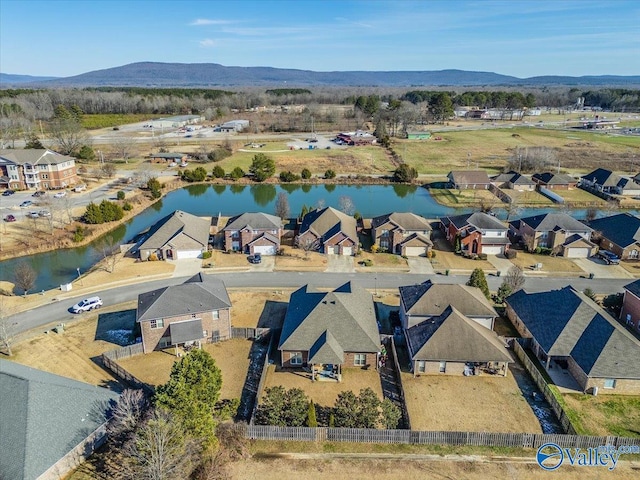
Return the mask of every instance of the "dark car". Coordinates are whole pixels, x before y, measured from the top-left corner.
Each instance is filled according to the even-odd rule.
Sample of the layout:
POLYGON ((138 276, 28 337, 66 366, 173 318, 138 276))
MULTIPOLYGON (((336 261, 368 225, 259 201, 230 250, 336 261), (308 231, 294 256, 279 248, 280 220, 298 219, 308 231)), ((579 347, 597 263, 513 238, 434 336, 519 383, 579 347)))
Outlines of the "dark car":
POLYGON ((31 195, 33 196, 31 197, 40 197, 45 195, 45 191, 37 191, 31 195))
POLYGON ((2 196, 9 196, 14 194, 16 192, 12 190, 5 190, 2 194, 2 196))
POLYGON ((5 222, 14 222, 16 221, 16 217, 14 215, 8 214, 4 219, 5 222))
POLYGON ((26 200, 27 201, 23 201, 20 205, 22 208, 31 206, 33 203, 32 201, 26 200))
POLYGON ((261 262, 261 254, 257 253, 256 254, 250 255, 249 254, 248 259, 249 263, 256 264, 260 264, 261 262))
POLYGON ((605 261, 607 264, 612 265, 618 265, 620 262, 620 257, 609 251, 605 250, 599 250, 596 256, 601 259, 605 261))

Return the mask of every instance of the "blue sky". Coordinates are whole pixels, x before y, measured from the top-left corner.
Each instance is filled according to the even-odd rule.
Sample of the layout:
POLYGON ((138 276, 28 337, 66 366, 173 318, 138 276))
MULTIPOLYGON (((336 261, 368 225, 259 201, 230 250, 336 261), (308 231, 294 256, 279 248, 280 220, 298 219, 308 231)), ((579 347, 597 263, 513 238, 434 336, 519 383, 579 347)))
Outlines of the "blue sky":
POLYGON ((197 63, 217 63, 229 66, 266 66, 324 71, 365 70, 438 70, 451 68, 494 72, 522 77, 541 75, 640 75, 640 2, 633 0, 583 1, 569 0, 384 1, 240 0, 62 1, 0 0, 0 73, 66 76, 142 61, 197 63))

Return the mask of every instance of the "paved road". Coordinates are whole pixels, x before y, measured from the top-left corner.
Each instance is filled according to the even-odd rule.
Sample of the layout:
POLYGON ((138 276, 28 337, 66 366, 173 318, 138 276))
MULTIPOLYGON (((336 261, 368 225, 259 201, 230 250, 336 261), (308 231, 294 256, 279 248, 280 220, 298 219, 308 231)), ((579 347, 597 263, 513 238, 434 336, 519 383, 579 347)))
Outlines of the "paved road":
MULTIPOLYGON (((334 288, 350 280, 367 289, 394 289, 400 286, 415 284, 430 279, 436 283, 465 283, 468 279, 468 275, 445 276, 441 275, 422 275, 406 273, 337 273, 315 272, 244 272, 240 273, 222 273, 214 274, 222 278, 228 288, 252 288, 256 287, 279 288, 296 288, 307 283, 320 287, 334 288)), ((10 318, 15 325, 15 332, 19 333, 53 323, 69 321, 75 316, 68 311, 70 306, 83 298, 75 297, 24 312, 10 318)), ((622 291, 622 287, 629 283, 628 279, 597 279, 536 278, 528 277, 525 286, 526 291, 535 292, 561 288, 570 284, 580 291, 590 287, 595 293, 608 294, 622 291)), ((189 277, 180 277, 153 281, 109 289, 99 293, 105 305, 113 305, 135 300, 140 293, 166 286, 180 284, 189 277)), ((496 291, 503 279, 493 276, 487 277, 490 290, 496 291)))

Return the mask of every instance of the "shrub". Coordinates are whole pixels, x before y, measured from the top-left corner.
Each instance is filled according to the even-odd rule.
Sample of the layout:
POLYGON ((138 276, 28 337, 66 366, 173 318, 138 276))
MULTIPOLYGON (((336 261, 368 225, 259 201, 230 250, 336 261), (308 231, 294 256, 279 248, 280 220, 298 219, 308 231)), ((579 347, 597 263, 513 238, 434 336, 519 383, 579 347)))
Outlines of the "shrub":
POLYGON ((287 172, 281 172, 279 176, 281 181, 284 182, 293 182, 299 180, 300 178, 298 175, 290 171, 285 171, 287 172))
POLYGON ((222 160, 232 155, 232 151, 231 148, 224 147, 220 147, 213 150, 208 153, 207 156, 210 161, 217 162, 222 160))
POLYGON ((416 169, 406 164, 401 164, 394 172, 393 177, 393 181, 398 182, 405 183, 409 183, 418 177, 418 173, 416 169))
POLYGON ((121 190, 117 192, 117 199, 120 200, 124 200, 126 195, 124 191, 121 190))
POLYGON ((181 178, 188 182, 200 182, 204 181, 207 177, 207 172, 203 167, 199 166, 192 171, 188 169, 181 172, 181 178))
POLYGON ((361 265, 366 267, 370 267, 373 265, 373 261, 370 259, 365 259, 360 262, 361 265))
POLYGON ((129 202, 125 202, 122 207, 123 210, 126 211, 131 211, 133 209, 133 205, 129 202))
POLYGON ((301 178, 304 179, 310 179, 312 175, 310 170, 306 168, 304 168, 301 173, 301 178))
POLYGON ((487 255, 488 254, 482 253, 478 255, 477 259, 483 260, 487 260, 487 255))
POLYGON ((336 177, 336 173, 334 170, 330 169, 329 169, 325 171, 324 176, 325 179, 332 179, 336 177))
POLYGON ((204 259, 208 259, 212 257, 212 251, 209 250, 202 253, 202 258, 204 259))
POLYGON ((213 168, 212 173, 213 177, 216 178, 222 178, 225 176, 225 172, 223 168, 221 166, 217 165, 213 168))
POLYGON ((73 235, 73 241, 76 243, 83 241, 86 236, 87 232, 87 228, 79 225, 77 225, 73 235))
POLYGON ((269 157, 263 153, 257 153, 253 158, 252 163, 250 167, 250 172, 253 174, 256 181, 261 182, 272 176, 275 172, 275 162, 269 157))
POLYGON ((113 202, 106 200, 104 200, 98 205, 92 202, 87 207, 83 219, 86 223, 93 224, 99 224, 119 220, 123 218, 124 214, 123 208, 119 205, 113 202))
POLYGON ((436 251, 435 251, 431 249, 430 251, 429 249, 430 258, 436 258, 436 251))
POLYGON ((376 253, 380 250, 380 246, 376 243, 374 243, 371 247, 371 253, 376 253))
POLYGON ((245 173, 240 167, 235 167, 230 174, 231 178, 235 180, 240 178, 244 177, 245 173))
POLYGON ((505 257, 508 259, 512 259, 516 258, 517 254, 517 251, 515 250, 510 249, 505 252, 505 257))

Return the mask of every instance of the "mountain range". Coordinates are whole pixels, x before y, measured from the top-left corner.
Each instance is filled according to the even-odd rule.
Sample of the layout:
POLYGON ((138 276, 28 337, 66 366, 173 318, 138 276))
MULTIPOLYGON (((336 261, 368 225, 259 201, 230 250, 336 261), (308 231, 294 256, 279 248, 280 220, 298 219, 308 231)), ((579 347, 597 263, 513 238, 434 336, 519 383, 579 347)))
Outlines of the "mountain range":
POLYGON ((568 86, 572 85, 591 86, 640 86, 640 76, 614 76, 610 75, 573 77, 569 76, 541 76, 522 78, 489 72, 454 70, 424 71, 342 71, 324 72, 266 67, 243 67, 227 66, 211 63, 194 64, 147 62, 139 62, 122 66, 93 71, 70 77, 38 77, 0 73, 0 87, 5 88, 13 86, 41 88, 52 87, 97 87, 104 86, 127 87, 211 87, 256 86, 286 87, 303 86, 353 86, 396 87, 459 86, 568 86))

